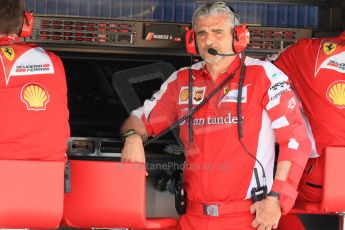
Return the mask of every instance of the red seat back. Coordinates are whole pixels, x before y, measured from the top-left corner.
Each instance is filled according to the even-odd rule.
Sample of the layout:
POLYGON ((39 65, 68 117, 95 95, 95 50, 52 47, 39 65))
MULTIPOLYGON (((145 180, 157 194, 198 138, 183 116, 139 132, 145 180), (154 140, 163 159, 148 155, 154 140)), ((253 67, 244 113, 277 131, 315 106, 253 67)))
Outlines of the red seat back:
POLYGON ((345 173, 345 147, 327 147, 325 154, 325 167, 323 187, 323 196, 321 206, 321 210, 329 212, 345 212, 345 181, 344 177, 345 173))
POLYGON ((62 218, 64 190, 64 170, 65 162, 45 161, 6 160, 0 160, 0 228, 24 228, 49 229, 58 228, 62 218))
POLYGON ((106 162, 98 161, 90 161, 70 160, 71 187, 71 192, 65 194, 64 206, 63 223, 69 227, 82 228, 141 228, 145 226, 145 189, 145 164, 137 163, 106 162))

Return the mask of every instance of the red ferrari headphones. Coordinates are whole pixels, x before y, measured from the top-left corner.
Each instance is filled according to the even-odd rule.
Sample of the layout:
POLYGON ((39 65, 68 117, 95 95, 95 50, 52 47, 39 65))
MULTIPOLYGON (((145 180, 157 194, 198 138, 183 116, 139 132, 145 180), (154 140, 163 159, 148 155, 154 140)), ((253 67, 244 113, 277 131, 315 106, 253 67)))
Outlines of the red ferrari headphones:
POLYGON ((30 35, 32 31, 34 23, 34 18, 32 12, 24 12, 23 23, 21 29, 20 27, 19 35, 20 37, 25 38, 30 37, 30 35))
MULTIPOLYGON (((246 49, 246 48, 249 43, 249 39, 250 37, 249 32, 245 24, 241 24, 243 25, 238 25, 234 27, 233 36, 233 51, 236 53, 240 53, 246 49)), ((195 55, 198 54, 198 49, 194 30, 191 29, 187 29, 186 32, 185 37, 186 51, 191 54, 195 55)), ((228 6, 231 12, 233 12, 235 18, 239 18, 238 17, 233 9, 229 6, 228 6)))

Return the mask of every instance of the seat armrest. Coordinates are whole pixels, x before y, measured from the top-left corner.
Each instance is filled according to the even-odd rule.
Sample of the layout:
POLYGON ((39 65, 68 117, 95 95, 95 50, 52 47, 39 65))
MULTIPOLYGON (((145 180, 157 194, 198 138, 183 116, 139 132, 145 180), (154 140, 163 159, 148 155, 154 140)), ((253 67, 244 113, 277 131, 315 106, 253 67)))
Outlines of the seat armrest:
POLYGON ((167 230, 170 229, 177 229, 178 223, 178 221, 174 218, 147 218, 146 224, 145 226, 145 230, 163 229, 167 230))
POLYGON ((71 191, 65 194, 64 204, 63 223, 66 227, 79 228, 140 228, 145 226, 146 219, 145 206, 145 165, 142 163, 133 163, 94 161, 70 160, 71 191))
POLYGON ((344 179, 345 171, 345 147, 328 147, 325 151, 325 168, 323 182, 323 195, 321 205, 321 210, 329 212, 340 212, 345 211, 345 177, 344 179))
POLYGON ((65 161, 51 161, 17 160, 0 160, 0 228, 22 228, 45 229, 55 229, 59 227, 62 218, 64 193, 63 192, 63 184, 64 175, 65 161))

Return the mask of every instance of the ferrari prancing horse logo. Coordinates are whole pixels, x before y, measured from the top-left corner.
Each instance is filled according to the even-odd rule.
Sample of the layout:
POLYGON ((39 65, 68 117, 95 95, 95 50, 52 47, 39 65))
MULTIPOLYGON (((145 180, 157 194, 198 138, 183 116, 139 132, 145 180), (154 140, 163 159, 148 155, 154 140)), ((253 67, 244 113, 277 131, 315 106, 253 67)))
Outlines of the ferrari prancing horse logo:
POLYGON ((2 47, 1 50, 4 55, 9 61, 13 61, 15 57, 15 53, 13 48, 11 47, 2 47))
POLYGON ((323 46, 323 50, 327 56, 328 55, 329 55, 334 52, 337 47, 337 44, 332 42, 324 42, 323 46))

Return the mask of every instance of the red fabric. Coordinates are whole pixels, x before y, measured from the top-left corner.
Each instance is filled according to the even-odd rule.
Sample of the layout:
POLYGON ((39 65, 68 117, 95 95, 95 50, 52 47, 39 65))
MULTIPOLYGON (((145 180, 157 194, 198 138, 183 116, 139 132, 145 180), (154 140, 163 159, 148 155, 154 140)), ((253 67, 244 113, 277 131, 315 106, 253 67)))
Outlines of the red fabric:
POLYGON ((345 146, 345 103, 344 93, 345 81, 345 30, 339 37, 331 38, 305 39, 299 40, 296 44, 291 46, 286 50, 282 52, 274 64, 289 76, 302 102, 304 110, 309 120, 316 144, 317 153, 322 154, 326 146, 345 146), (330 50, 326 47, 335 48, 330 50))
MULTIPOLYGON (((246 153, 238 140, 237 125, 239 121, 243 123, 243 143, 251 153, 259 159, 265 169, 268 188, 272 186, 273 178, 274 144, 275 138, 272 126, 277 130, 282 128, 288 130, 287 135, 281 138, 286 141, 280 143, 284 150, 300 152, 300 157, 307 160, 309 153, 310 145, 306 138, 307 134, 302 122, 298 101, 293 94, 288 83, 288 79, 284 74, 269 63, 250 58, 246 58, 245 62, 246 66, 242 95, 242 113, 239 119, 237 113, 237 98, 240 70, 236 71, 234 78, 230 81, 202 107, 193 115, 193 144, 189 140, 187 120, 180 125, 180 137, 185 147, 186 161, 184 172, 184 181, 189 199, 202 203, 215 204, 221 202, 237 201, 250 198, 250 192, 252 188, 257 186, 253 172, 253 167, 256 162, 246 153), (294 134, 293 129, 302 123, 302 128, 298 134, 294 134), (293 119, 283 119, 289 110, 289 114, 295 114, 293 119), (281 103, 280 98, 288 94, 289 98, 281 103), (291 146, 287 140, 296 141, 297 145, 291 146), (274 126, 271 122, 270 117, 273 117, 274 126), (274 110, 274 115, 270 113, 274 110)), ((132 115, 142 119, 150 135, 156 135, 165 129, 175 121, 188 113, 188 85, 189 69, 184 68, 176 72, 162 85, 161 89, 149 100, 145 101, 144 106, 132 112, 132 115)), ((198 63, 193 66, 193 107, 197 105, 231 73, 239 67, 240 61, 238 56, 224 73, 220 74, 214 83, 203 62, 198 63)), ((262 171, 257 165, 260 176, 262 171)))
POLYGON ((138 228, 144 228, 146 223, 145 206, 145 166, 140 163, 131 163, 87 161, 71 160, 70 163, 71 179, 71 192, 65 193, 63 218, 63 222, 67 227, 84 228, 115 228, 119 227, 138 228))
POLYGON ((145 228, 143 229, 134 229, 137 230, 158 230, 156 229, 163 230, 176 230, 178 225, 178 221, 176 219, 172 218, 165 218, 158 217, 154 218, 148 218, 146 219, 145 228))
MULTIPOLYGON (((210 101, 194 114, 193 127, 193 143, 189 143, 188 128, 187 122, 183 122, 180 126, 180 137, 186 149, 185 153, 187 157, 184 179, 189 198, 196 201, 205 202, 231 201, 249 198, 251 188, 257 185, 253 176, 253 166, 255 162, 243 149, 238 141, 237 124, 240 119, 243 124, 243 142, 250 152, 263 162, 265 169, 269 188, 271 186, 273 174, 274 144, 275 138, 266 111, 271 116, 271 110, 275 110, 274 116, 280 118, 288 111, 295 114, 295 118, 285 124, 279 121, 276 122, 277 130, 281 127, 286 130, 292 129, 287 136, 281 139, 288 140, 294 137, 299 144, 296 149, 290 148, 288 141, 280 144, 293 151, 306 150, 309 143, 300 139, 307 137, 305 127, 296 136, 292 136, 294 127, 302 123, 298 102, 294 97, 287 82, 287 77, 269 63, 247 58, 243 89, 242 110, 241 118, 237 118, 237 94, 240 69, 236 72, 235 77, 213 97, 210 101), (290 100, 293 100, 293 104, 286 103, 280 104, 280 97, 289 94, 290 100)), ((156 135, 180 118, 188 113, 188 83, 189 69, 182 69, 170 77, 162 86, 160 91, 153 95, 151 99, 146 101, 143 107, 131 113, 141 118, 150 134, 156 135)), ((193 103, 195 107, 217 86, 231 73, 239 67, 240 61, 238 57, 228 68, 226 72, 220 75, 216 82, 212 81, 203 63, 196 64, 193 68, 193 103)), ((307 151, 300 156, 307 159, 308 155, 307 151)))
POLYGON ((299 218, 296 214, 290 214, 282 216, 280 220, 279 221, 278 229, 276 230, 292 230, 290 229, 297 230, 305 230, 305 228, 303 224, 299 218))
MULTIPOLYGON (((345 101, 344 94, 340 94, 338 99, 335 100, 336 88, 330 89, 337 84, 345 84, 345 70, 343 60, 345 60, 345 30, 339 37, 331 38, 307 39, 302 39, 280 54, 280 55, 274 64, 289 76, 294 84, 295 88, 301 99, 304 110, 308 118, 316 144, 316 149, 318 154, 322 155, 326 146, 345 146, 345 106, 345 101), (335 48, 330 50, 327 47, 335 48)), ((304 201, 320 202, 322 193, 321 189, 306 185, 307 182, 318 185, 322 184, 324 165, 322 157, 320 160, 310 159, 307 165, 299 187, 299 200, 304 201)))
POLYGON ((60 160, 64 159, 69 135, 68 113, 67 102, 67 92, 64 69, 61 60, 54 53, 47 52, 33 44, 20 43, 16 38, 6 37, 0 39, 0 70, 1 74, 0 81, 0 112, 1 116, 0 123, 1 130, 0 135, 0 159, 60 160))
MULTIPOLYGON (((218 215, 226 215, 241 212, 247 212, 250 210, 250 206, 254 203, 250 200, 240 200, 242 201, 237 201, 226 203, 218 203, 217 205, 218 215)), ((203 214, 205 210, 204 209, 204 204, 202 203, 197 202, 189 200, 188 199, 187 203, 189 211, 198 214, 203 214)))
POLYGON ((324 162, 324 166, 325 170, 323 176, 324 176, 323 181, 323 194, 322 198, 321 209, 330 212, 343 212, 345 209, 345 201, 344 192, 345 186, 343 178, 341 175, 344 173, 345 155, 345 147, 327 147, 324 155, 325 157, 324 162))
POLYGON ((287 214, 293 206, 294 204, 298 193, 297 192, 295 186, 292 186, 291 183, 285 182, 287 181, 283 181, 276 179, 275 179, 271 190, 279 193, 279 198, 282 209, 282 214, 287 214))
POLYGON ((252 221, 255 219, 255 215, 250 214, 249 209, 248 212, 235 213, 227 215, 216 217, 206 216, 189 212, 188 212, 180 217, 180 221, 178 229, 181 230, 239 230, 255 230, 251 226, 252 221))
POLYGON ((0 196, 0 225, 2 229, 20 228, 39 229, 58 229, 62 218, 64 193, 63 194, 65 161, 34 161, 12 160, 0 160, 0 179, 1 183, 0 196))
POLYGON ((96 227, 101 228, 129 228, 139 230, 152 230, 156 229, 167 230, 171 230, 176 229, 178 223, 175 218, 150 218, 146 219, 145 213, 146 209, 145 192, 146 186, 145 171, 145 165, 141 163, 133 163, 86 161, 70 160, 71 178, 71 191, 65 194, 63 220, 63 225, 76 228, 92 228, 96 227))
POLYGON ((308 185, 307 183, 310 183, 314 185, 321 186, 323 182, 324 164, 324 157, 322 156, 318 158, 311 158, 308 162, 306 166, 300 183, 298 188, 299 194, 297 200, 300 201, 316 202, 320 202, 322 197, 322 189, 308 185))
MULTIPOLYGON (((345 75, 344 62, 338 61, 339 60, 345 61, 345 31, 343 31, 339 37, 334 38, 302 39, 282 53, 274 64, 288 75, 294 84, 296 90, 300 97, 306 114, 311 125, 312 132, 315 139, 317 152, 322 155, 326 147, 331 146, 345 146, 345 120, 345 102, 344 93, 341 98, 335 102, 334 91, 329 90, 334 84, 341 83, 345 83, 345 75), (324 50, 325 43, 329 43, 336 44, 336 48, 332 51, 324 50), (334 60, 337 55, 342 58, 334 60)), ((308 185, 306 183, 311 183, 315 185, 321 185, 323 181, 324 163, 324 156, 309 160, 306 166, 298 189, 300 193, 296 201, 320 202, 322 197, 322 189, 308 185)), ((283 216, 279 224, 279 230, 290 229, 305 229, 296 215, 292 215, 283 216)))

